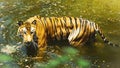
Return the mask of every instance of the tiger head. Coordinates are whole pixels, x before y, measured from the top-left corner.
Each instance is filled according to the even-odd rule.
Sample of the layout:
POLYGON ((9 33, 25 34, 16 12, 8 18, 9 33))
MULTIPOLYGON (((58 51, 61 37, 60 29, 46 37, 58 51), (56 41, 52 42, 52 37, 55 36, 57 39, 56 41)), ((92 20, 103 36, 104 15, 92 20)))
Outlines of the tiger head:
POLYGON ((24 21, 26 22, 20 21, 18 22, 18 26, 19 26, 17 34, 21 37, 22 37, 24 43, 28 44, 34 41, 33 38, 36 32, 36 20, 31 21, 33 22, 29 21, 24 21))

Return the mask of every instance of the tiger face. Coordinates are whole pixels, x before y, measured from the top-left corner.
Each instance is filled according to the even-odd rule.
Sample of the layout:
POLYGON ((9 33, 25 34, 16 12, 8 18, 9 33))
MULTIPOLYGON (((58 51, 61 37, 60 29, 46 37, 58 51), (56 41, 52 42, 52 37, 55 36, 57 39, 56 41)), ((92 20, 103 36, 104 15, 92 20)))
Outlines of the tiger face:
POLYGON ((36 31, 36 20, 32 21, 34 22, 25 22, 19 21, 18 24, 19 26, 17 34, 22 37, 24 43, 28 43, 33 42, 33 38, 36 31))

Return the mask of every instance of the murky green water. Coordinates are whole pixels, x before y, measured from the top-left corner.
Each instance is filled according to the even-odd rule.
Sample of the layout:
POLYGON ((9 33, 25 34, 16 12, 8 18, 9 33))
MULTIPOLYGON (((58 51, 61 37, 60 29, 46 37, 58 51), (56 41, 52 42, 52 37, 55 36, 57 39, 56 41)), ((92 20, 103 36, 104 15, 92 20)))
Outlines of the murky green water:
MULTIPOLYGON (((7 0, 0 0, 0 46, 1 52, 0 57, 0 67, 4 67, 13 68, 13 65, 15 66, 14 68, 19 68, 22 66, 24 66, 24 63, 20 64, 18 60, 23 58, 25 56, 24 51, 25 53, 25 48, 21 49, 22 53, 20 53, 20 54, 15 51, 17 51, 16 49, 22 46, 22 40, 18 37, 16 33, 18 27, 16 23, 20 20, 24 20, 23 21, 30 17, 35 15, 48 16, 68 16, 81 17, 89 20, 98 23, 101 27, 106 37, 111 40, 111 41, 120 45, 120 5, 120 1, 118 0, 7 0), (10 56, 6 59, 2 58, 5 56, 5 57, 7 56, 5 55, 10 56), (1 60, 1 59, 3 59, 5 60, 1 60), (16 58, 17 57, 19 58, 16 58)), ((112 47, 103 47, 107 44, 104 44, 100 38, 99 39, 99 35, 97 41, 94 46, 96 47, 84 47, 80 48, 80 56, 81 56, 87 60, 90 61, 91 65, 89 66, 92 68, 118 68, 120 67, 119 62, 120 64, 120 48, 112 47)), ((74 68, 76 67, 72 67, 70 68, 74 68)))

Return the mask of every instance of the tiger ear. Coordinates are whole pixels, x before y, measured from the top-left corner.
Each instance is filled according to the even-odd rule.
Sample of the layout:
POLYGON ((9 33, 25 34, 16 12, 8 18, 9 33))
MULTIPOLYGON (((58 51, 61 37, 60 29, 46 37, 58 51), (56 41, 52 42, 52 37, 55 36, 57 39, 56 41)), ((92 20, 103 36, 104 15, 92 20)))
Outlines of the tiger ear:
POLYGON ((36 25, 36 21, 37 22, 35 19, 32 23, 32 24, 36 25))
POLYGON ((23 21, 18 21, 18 23, 16 23, 20 26, 23 25, 23 21))

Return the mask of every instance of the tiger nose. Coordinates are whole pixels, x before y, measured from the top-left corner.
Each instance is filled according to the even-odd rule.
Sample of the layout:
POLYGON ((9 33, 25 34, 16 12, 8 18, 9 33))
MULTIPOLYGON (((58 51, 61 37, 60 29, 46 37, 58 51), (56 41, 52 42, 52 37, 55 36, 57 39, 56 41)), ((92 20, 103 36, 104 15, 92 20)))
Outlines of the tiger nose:
POLYGON ((25 42, 25 44, 29 45, 33 42, 25 42))

